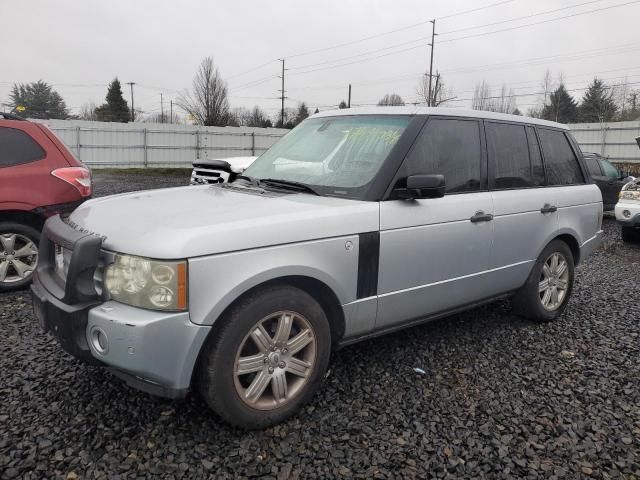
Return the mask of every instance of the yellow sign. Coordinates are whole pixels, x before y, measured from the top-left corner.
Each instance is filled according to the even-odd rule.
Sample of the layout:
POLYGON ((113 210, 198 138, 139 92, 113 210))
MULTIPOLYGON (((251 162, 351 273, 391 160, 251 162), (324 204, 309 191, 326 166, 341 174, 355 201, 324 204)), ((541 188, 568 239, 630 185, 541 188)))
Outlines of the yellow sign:
POLYGON ((15 110, 19 112, 24 112, 26 109, 26 107, 21 105, 19 105, 15 107, 15 110))

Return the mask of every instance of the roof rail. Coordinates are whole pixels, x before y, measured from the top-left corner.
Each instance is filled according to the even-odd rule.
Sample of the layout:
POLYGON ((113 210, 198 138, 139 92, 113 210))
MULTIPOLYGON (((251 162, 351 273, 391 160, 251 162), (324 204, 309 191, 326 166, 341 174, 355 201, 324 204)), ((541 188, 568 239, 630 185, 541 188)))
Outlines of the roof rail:
POLYGON ((17 115, 10 113, 4 112, 0 112, 0 117, 4 117, 4 119, 9 120, 26 121, 26 119, 17 115))

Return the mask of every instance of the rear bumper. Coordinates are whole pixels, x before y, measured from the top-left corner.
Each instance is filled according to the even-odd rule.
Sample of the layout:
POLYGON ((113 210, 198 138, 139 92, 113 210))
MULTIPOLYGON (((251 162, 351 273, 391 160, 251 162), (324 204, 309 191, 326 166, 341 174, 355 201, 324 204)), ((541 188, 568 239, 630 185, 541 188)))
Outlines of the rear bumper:
POLYGON ((60 204, 51 205, 35 208, 33 212, 46 218, 50 217, 57 214, 67 214, 72 212, 79 206, 87 200, 88 200, 92 197, 85 197, 77 201, 60 204))
POLYGON ((584 242, 580 249, 580 259, 581 261, 590 255, 601 245, 603 241, 603 237, 604 233, 603 230, 599 230, 593 237, 588 240, 584 242))

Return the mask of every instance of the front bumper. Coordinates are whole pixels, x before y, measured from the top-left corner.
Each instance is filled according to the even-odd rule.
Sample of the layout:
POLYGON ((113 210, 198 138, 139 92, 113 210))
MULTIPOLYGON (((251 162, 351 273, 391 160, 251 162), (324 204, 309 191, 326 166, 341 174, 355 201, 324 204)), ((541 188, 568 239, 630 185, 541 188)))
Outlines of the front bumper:
POLYGON ((190 321, 188 312, 176 313, 152 311, 129 306, 113 301, 104 301, 95 289, 93 275, 99 263, 100 240, 97 244, 95 235, 77 231, 56 217, 46 222, 40 245, 40 261, 31 286, 34 312, 42 328, 55 336, 65 351, 89 364, 107 366, 116 375, 135 387, 153 394, 171 398, 184 397, 190 388, 191 377, 198 355, 211 327, 196 325, 190 321), (54 242, 73 251, 64 284, 53 271, 52 255, 54 242))
POLYGON ((624 226, 635 227, 640 227, 640 202, 630 202, 619 201, 615 207, 615 215, 617 220, 620 224, 624 226), (624 215, 625 211, 629 212, 628 216, 624 215))

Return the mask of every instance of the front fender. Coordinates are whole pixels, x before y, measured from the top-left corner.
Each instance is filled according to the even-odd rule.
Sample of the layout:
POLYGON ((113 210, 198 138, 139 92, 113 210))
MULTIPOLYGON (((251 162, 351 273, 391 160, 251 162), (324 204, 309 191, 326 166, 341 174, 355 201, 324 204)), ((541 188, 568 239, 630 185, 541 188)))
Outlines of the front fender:
POLYGON ((201 325, 212 325, 225 309, 243 294, 261 284, 284 277, 297 276, 312 278, 325 284, 333 291, 341 304, 349 303, 356 299, 358 270, 358 235, 291 244, 191 259, 189 261, 189 306, 191 322, 201 325), (346 247, 347 242, 351 242, 351 246, 346 247))

